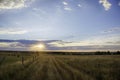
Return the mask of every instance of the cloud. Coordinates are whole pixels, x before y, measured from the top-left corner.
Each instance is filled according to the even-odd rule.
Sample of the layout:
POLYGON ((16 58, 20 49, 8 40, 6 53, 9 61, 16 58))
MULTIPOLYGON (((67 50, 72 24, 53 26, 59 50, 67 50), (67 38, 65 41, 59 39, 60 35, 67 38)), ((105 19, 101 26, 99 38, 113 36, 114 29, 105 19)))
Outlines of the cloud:
POLYGON ((108 0, 99 0, 99 3, 102 4, 106 11, 109 10, 112 5, 108 0))
POLYGON ((69 7, 67 2, 63 1, 62 4, 63 2, 64 8, 63 6, 64 10, 69 11, 73 10, 69 7))
POLYGON ((100 36, 96 36, 85 40, 70 42, 62 41, 57 41, 49 43, 51 45, 58 47, 68 47, 81 46, 88 46, 99 45, 103 46, 101 45, 120 45, 120 40, 119 42, 120 38, 119 36, 120 36, 120 35, 112 35, 106 36, 107 35, 103 36, 104 35, 100 36))
POLYGON ((68 11, 72 11, 72 9, 70 7, 64 6, 64 10, 68 11))
MULTIPOLYGON (((21 50, 19 51, 23 50, 28 51, 32 49, 30 49, 32 45, 40 45, 38 44, 43 43, 45 46, 46 50, 72 50, 87 51, 91 51, 106 50, 104 51, 109 50, 118 50, 120 49, 120 45, 116 45, 112 43, 113 44, 108 45, 104 44, 100 45, 98 44, 90 45, 82 45, 86 43, 88 44, 87 39, 86 41, 76 42, 71 42, 59 40, 47 40, 43 41, 33 40, 0 40, 0 50, 21 50)), ((120 43, 120 41, 118 41, 117 44, 120 43)), ((94 39, 93 42, 95 41, 94 39)), ((90 42, 88 43, 90 44, 90 42)))
POLYGON ((34 11, 39 11, 41 10, 37 8, 33 8, 34 11))
POLYGON ((64 1, 63 0, 63 5, 66 5, 64 6, 68 5, 68 3, 64 1))
POLYGON ((62 44, 58 41, 56 42, 54 42, 51 44, 53 47, 49 49, 56 50, 69 50, 73 51, 71 50, 80 51, 105 51, 110 50, 111 51, 115 51, 120 49, 120 45, 107 45, 105 44, 101 45, 97 44, 91 45, 82 45, 82 42, 65 42, 67 43, 63 42, 62 44))
POLYGON ((25 7, 25 0, 0 0, 0 9, 15 9, 25 7))
POLYGON ((118 6, 120 6, 120 2, 119 1, 118 6))
POLYGON ((0 47, 6 47, 4 48, 9 47, 19 48, 24 47, 24 44, 22 44, 18 42, 0 42, 0 47))
POLYGON ((102 32, 103 33, 111 33, 116 32, 120 32, 120 27, 116 27, 109 29, 102 32))
POLYGON ((76 5, 79 7, 82 7, 82 5, 80 4, 76 5))
POLYGON ((12 35, 19 34, 24 34, 28 32, 27 30, 23 30, 19 29, 21 30, 17 29, 0 29, 0 35, 4 35, 8 34, 12 35))
POLYGON ((36 15, 40 15, 40 13, 45 14, 47 14, 47 12, 39 8, 33 8, 32 10, 34 11, 36 15))
POLYGON ((30 40, 10 40, 0 39, 0 50, 13 50, 17 51, 15 50, 24 51, 29 51, 31 49, 29 49, 31 45, 38 43, 40 41, 30 40))
POLYGON ((19 9, 25 7, 27 7, 27 3, 31 4, 29 3, 35 1, 33 0, 0 0, 0 9, 19 9))
POLYGON ((47 44, 55 41, 59 41, 57 40, 46 40, 42 41, 36 40, 10 40, 0 39, 0 50, 17 50, 24 51, 22 50, 26 51, 30 51, 32 46, 38 45, 42 43, 44 44, 46 49, 51 50, 51 49, 55 49, 55 47, 53 48, 47 44))

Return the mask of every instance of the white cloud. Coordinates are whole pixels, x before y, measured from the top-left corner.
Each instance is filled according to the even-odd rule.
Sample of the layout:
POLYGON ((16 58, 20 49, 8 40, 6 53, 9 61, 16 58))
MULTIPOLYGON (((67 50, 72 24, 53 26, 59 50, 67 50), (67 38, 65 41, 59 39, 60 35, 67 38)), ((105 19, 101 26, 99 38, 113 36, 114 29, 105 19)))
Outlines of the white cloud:
POLYGON ((25 0, 1 0, 0 3, 0 9, 15 9, 25 7, 25 0))
POLYGON ((82 7, 82 5, 80 4, 76 5, 79 7, 82 7))
POLYGON ((8 43, 4 42, 0 42, 0 47, 10 47, 10 45, 8 43))
POLYGON ((73 10, 69 7, 65 6, 64 9, 64 10, 71 11, 73 10))
POLYGON ((12 48, 10 47, 17 48, 21 48, 25 46, 25 45, 22 44, 18 42, 0 42, 0 47, 7 48, 12 48))
POLYGON ((120 40, 119 42, 120 38, 119 36, 120 36, 120 35, 108 35, 109 36, 106 35, 104 36, 98 36, 92 37, 88 39, 80 41, 71 42, 57 41, 49 43, 51 45, 58 47, 67 47, 80 46, 87 46, 100 45, 100 46, 105 45, 120 45, 120 40))
POLYGON ((31 4, 29 3, 34 1, 32 0, 0 0, 0 9, 19 9, 25 7, 27 7, 27 4, 25 3, 27 3, 31 4))
POLYGON ((68 5, 68 3, 64 1, 63 4, 64 5, 68 5))
POLYGON ((64 10, 69 11, 73 10, 69 7, 67 2, 64 1, 62 2, 64 6, 64 10))
POLYGON ((108 0, 99 0, 99 3, 102 4, 106 11, 109 10, 112 5, 108 0))
POLYGON ((0 29, 0 34, 9 34, 13 35, 18 34, 24 34, 28 32, 29 31, 17 29, 0 29))

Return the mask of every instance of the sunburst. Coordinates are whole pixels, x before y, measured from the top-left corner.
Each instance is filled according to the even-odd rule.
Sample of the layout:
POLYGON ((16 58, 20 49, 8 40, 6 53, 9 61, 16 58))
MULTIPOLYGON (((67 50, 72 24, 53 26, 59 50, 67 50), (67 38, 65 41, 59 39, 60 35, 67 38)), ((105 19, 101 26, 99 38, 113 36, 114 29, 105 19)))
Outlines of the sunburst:
POLYGON ((45 48, 45 44, 41 43, 37 44, 31 46, 31 50, 38 51, 45 50, 46 46, 45 48))

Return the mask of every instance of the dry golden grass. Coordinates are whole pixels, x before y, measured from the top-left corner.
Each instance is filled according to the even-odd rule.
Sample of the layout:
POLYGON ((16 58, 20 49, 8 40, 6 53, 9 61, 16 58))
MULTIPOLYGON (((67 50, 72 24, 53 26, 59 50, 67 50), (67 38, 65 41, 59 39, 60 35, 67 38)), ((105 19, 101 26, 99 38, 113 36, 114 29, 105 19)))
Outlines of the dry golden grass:
MULTIPOLYGON (((32 59, 33 55, 32 54, 31 58, 28 58, 25 60, 24 67, 21 63, 16 63, 16 61, 9 62, 6 64, 0 65, 0 80, 120 80, 120 56, 118 55, 78 55, 80 56, 72 55, 61 55, 43 54, 39 54, 39 57, 37 54, 37 56, 34 60, 32 59)), ((16 58, 16 56, 12 57, 15 58, 16 58)), ((18 59, 15 60, 19 61, 20 62, 18 59)))

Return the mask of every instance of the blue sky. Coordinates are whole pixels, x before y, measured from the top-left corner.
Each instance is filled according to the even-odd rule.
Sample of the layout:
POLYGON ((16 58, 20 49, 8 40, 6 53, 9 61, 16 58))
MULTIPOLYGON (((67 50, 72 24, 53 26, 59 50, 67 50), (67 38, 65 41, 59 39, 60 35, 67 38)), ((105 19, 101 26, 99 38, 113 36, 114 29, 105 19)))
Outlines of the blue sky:
MULTIPOLYGON (((63 49, 78 50, 119 50, 120 48, 120 0, 0 0, 0 39, 3 40, 31 40, 41 41, 47 46, 45 47, 52 46, 52 48, 46 48, 48 49, 61 50, 63 49), (52 42, 46 43, 46 41, 51 41, 49 40, 53 40, 52 42), (106 48, 104 47, 107 46, 106 48), (85 48, 80 48, 83 47, 85 48), (96 48, 97 45, 97 49, 96 48)), ((11 43, 12 42, 7 43, 4 41, 5 42, 0 42, 0 45, 1 49, 8 49, 13 42, 14 45, 19 43, 23 45, 25 45, 25 43, 20 43, 19 41, 14 43, 14 41, 11 43), (11 44, 10 45, 6 46, 3 46, 7 44, 11 44)), ((12 47, 12 49, 18 46, 19 45, 12 47)))

